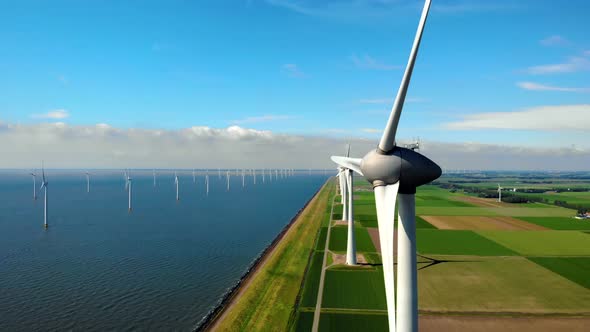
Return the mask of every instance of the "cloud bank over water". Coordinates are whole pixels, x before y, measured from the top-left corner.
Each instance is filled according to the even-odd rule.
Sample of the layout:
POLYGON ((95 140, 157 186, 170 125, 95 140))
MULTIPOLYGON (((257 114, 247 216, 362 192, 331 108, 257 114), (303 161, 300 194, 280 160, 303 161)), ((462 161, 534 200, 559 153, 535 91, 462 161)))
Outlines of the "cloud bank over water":
MULTIPOLYGON (((330 156, 344 153, 347 140, 327 137, 279 134, 269 131, 249 129, 238 126, 219 128, 199 126, 176 130, 150 129, 125 129, 113 127, 107 124, 99 124, 87 126, 71 125, 61 122, 23 125, 0 122, 0 168, 39 168, 43 159, 48 168, 262 168, 292 167, 297 168, 336 168, 330 160, 330 156)), ((572 147, 560 149, 550 148, 545 149, 473 143, 452 143, 425 141, 422 152, 446 169, 467 169, 590 170, 590 151, 572 147)), ((355 138, 350 140, 352 156, 359 157, 376 146, 377 141, 372 139, 355 138)))

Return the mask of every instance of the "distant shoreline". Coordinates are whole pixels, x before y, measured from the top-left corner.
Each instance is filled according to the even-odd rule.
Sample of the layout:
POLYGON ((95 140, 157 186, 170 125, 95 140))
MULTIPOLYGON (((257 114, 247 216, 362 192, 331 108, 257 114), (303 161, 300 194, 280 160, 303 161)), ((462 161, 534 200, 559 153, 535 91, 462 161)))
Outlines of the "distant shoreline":
POLYGON ((247 287, 248 282, 255 276, 260 267, 265 263, 267 259, 284 237, 293 224, 298 220, 301 214, 320 192, 327 182, 327 180, 297 212, 285 226, 281 230, 273 240, 252 262, 244 273, 232 287, 228 289, 218 302, 199 322, 194 329, 194 331, 206 331, 213 327, 223 315, 231 306, 239 293, 247 287))

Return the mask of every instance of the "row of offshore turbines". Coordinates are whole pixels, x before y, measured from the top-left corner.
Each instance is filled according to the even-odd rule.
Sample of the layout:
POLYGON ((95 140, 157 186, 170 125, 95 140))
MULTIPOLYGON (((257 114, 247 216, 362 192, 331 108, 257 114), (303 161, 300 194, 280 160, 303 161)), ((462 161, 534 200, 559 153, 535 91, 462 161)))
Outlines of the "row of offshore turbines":
MULTIPOLYGON (((222 170, 218 167, 217 174, 220 180, 225 177, 226 184, 226 190, 230 192, 230 180, 232 176, 241 176, 242 188, 246 186, 247 181, 256 185, 257 181, 263 184, 294 176, 296 172, 293 168, 270 169, 248 169, 222 170)), ((49 225, 48 218, 48 182, 43 165, 41 176, 42 181, 40 187, 37 189, 37 174, 35 170, 28 174, 32 175, 33 187, 33 200, 37 200, 40 191, 43 191, 44 217, 43 215, 44 227, 47 229, 49 225)), ((126 169, 122 171, 124 180, 124 186, 125 190, 128 194, 128 212, 131 213, 133 206, 133 181, 130 170, 126 169)), ((180 184, 178 171, 174 171, 174 175, 175 197, 176 201, 180 201, 180 184)), ((204 180, 205 192, 207 196, 209 195, 210 183, 210 174, 209 169, 205 170, 204 180)), ((91 186, 90 180, 92 173, 87 171, 84 173, 85 177, 86 192, 90 194, 91 186)), ((152 172, 153 178, 153 186, 156 187, 158 182, 158 174, 155 168, 152 172)), ((197 172, 194 168, 192 174, 193 183, 197 184, 197 172)), ((308 169, 309 175, 312 175, 312 170, 308 169)))

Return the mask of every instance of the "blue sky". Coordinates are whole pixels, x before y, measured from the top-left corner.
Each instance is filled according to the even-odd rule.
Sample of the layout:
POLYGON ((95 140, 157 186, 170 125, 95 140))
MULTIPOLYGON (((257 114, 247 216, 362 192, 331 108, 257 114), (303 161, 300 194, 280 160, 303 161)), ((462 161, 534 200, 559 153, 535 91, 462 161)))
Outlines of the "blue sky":
MULTIPOLYGON (((0 73, 0 122, 27 124, 62 121, 73 126, 105 123, 118 128, 159 128, 172 130, 197 126, 224 128, 232 125, 281 133, 323 136, 379 138, 406 63, 423 1, 368 0, 314 1, 295 0, 241 1, 18 1, 0 3, 0 73)), ((584 145, 590 126, 590 40, 587 19, 590 8, 589 1, 466 1, 434 0, 401 122, 399 137, 419 137, 434 141, 563 146, 584 145), (571 114, 574 126, 527 125, 541 118, 550 123, 571 114), (504 123, 494 124, 492 112, 505 112, 504 123), (516 120, 524 122, 518 126, 505 125, 516 120)))

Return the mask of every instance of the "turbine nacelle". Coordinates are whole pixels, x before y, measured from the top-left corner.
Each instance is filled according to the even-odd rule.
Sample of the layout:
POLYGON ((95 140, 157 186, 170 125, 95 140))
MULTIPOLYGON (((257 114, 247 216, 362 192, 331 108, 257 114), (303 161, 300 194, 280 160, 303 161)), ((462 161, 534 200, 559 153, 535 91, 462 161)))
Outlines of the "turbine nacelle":
POLYGON ((371 151, 361 159, 344 157, 333 156, 332 160, 343 168, 347 168, 353 170, 362 176, 375 187, 393 184, 400 182, 399 192, 403 194, 414 194, 417 187, 428 183, 437 179, 442 173, 441 168, 431 160, 423 155, 410 149, 395 146, 393 150, 388 153, 384 153, 377 149, 371 151))
POLYGON ((403 194, 414 194, 417 187, 432 182, 442 175, 442 169, 434 162, 425 156, 410 149, 396 146, 393 150, 388 153, 384 153, 377 149, 369 152, 362 160, 360 167, 363 175, 374 187, 393 184, 398 182, 400 183, 399 192, 403 194))

